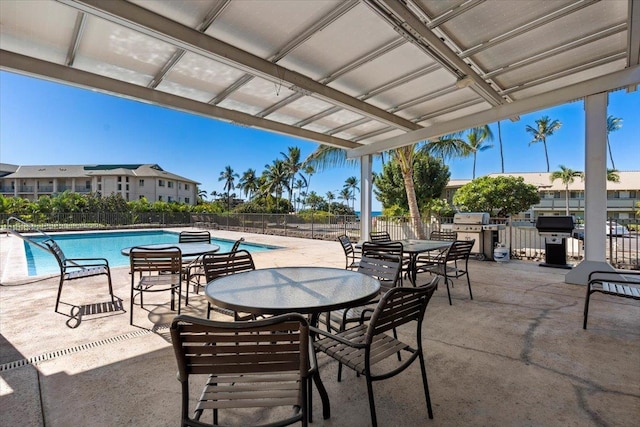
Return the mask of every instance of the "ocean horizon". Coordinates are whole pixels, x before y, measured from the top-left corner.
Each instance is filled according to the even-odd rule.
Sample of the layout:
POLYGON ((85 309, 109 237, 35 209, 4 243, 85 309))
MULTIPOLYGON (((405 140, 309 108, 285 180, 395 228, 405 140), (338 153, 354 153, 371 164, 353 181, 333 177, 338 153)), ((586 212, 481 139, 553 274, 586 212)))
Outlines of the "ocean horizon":
MULTIPOLYGON (((372 217, 382 216, 382 211, 372 211, 371 214, 372 217)), ((360 216, 360 211, 355 211, 356 215, 359 216, 360 216)))

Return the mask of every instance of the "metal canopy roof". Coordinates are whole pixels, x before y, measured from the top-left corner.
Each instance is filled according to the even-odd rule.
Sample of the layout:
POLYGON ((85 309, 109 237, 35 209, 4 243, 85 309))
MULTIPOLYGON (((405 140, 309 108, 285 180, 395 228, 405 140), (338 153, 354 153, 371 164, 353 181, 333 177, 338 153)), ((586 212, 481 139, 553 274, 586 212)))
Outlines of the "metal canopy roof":
POLYGON ((1 69, 74 85, 349 149, 352 157, 376 152, 567 102, 594 93, 640 84, 640 0, 437 0, 271 0, 267 1, 205 0, 178 1, 168 0, 45 0, 41 1, 0 1, 0 65, 1 69))

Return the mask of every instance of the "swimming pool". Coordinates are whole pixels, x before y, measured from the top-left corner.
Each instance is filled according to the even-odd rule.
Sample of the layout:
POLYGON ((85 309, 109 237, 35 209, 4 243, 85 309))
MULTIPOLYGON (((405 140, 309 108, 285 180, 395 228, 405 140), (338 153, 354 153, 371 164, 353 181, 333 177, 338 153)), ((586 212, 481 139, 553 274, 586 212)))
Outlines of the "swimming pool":
MULTIPOLYGON (((179 233, 160 230, 153 230, 149 231, 117 232, 82 233, 50 235, 58 244, 68 258, 107 258, 111 267, 124 266, 129 265, 129 258, 121 254, 121 248, 159 243, 177 243, 179 233)), ((55 259, 51 254, 25 241, 24 243, 28 272, 28 276, 33 276, 59 273, 59 268, 55 259)), ((265 251, 276 248, 271 246, 242 243, 240 248, 245 249, 252 253, 265 251)), ((219 239, 212 239, 212 243, 220 246, 220 252, 228 252, 232 248, 234 241, 219 239)), ((41 241, 47 238, 43 236, 31 237, 36 241, 41 241)))

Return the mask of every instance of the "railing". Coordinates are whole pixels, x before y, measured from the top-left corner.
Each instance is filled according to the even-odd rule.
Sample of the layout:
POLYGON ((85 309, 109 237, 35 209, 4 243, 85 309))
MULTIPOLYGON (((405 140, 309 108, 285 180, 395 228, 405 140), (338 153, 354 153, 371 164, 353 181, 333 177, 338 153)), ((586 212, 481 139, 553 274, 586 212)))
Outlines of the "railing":
MULTIPOLYGON (((360 234, 360 224, 357 216, 349 215, 338 215, 329 217, 325 215, 267 214, 201 214, 185 212, 155 212, 137 213, 129 212, 109 213, 99 212, 97 213, 64 213, 46 214, 38 213, 22 216, 22 220, 32 223, 38 229, 48 231, 83 230, 126 228, 180 227, 193 226, 216 228, 242 232, 328 240, 336 240, 338 236, 344 234, 354 241, 363 240, 360 234)), ((545 256, 545 244, 531 220, 518 218, 498 219, 491 222, 507 224, 505 229, 499 231, 499 241, 510 249, 512 259, 543 261, 545 256)), ((620 237, 612 235, 607 236, 606 257, 617 268, 640 269, 639 255, 640 251, 640 220, 630 220, 614 219, 618 224, 626 226, 630 230, 627 235, 620 237)), ((410 220, 406 218, 391 218, 373 217, 371 225, 371 231, 388 231, 392 239, 414 238, 418 237, 410 220)), ((568 260, 575 262, 582 260, 584 256, 584 241, 576 229, 575 237, 566 239, 567 253, 568 260)), ((432 230, 446 230, 452 228, 452 218, 441 218, 431 221, 422 221, 423 235, 428 237, 432 230)), ((7 227, 8 214, 0 214, 0 227, 7 227)), ((29 231, 15 224, 17 231, 29 231)))

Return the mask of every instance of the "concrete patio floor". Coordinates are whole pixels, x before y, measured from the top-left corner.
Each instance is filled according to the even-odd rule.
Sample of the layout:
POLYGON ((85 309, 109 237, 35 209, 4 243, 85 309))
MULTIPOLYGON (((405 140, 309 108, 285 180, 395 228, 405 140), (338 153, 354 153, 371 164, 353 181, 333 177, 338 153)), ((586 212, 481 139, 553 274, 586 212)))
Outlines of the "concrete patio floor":
MULTIPOLYGON (((427 308, 422 334, 435 419, 428 420, 417 363, 399 376, 373 384, 380 426, 452 426, 473 425, 496 426, 636 426, 640 417, 640 303, 596 294, 592 298, 588 330, 581 329, 585 287, 563 283, 565 270, 543 268, 533 263, 514 261, 504 264, 470 261, 474 300, 470 300, 465 281, 457 281, 452 289, 453 305, 449 307, 445 286, 440 286, 427 308)), ((168 309, 167 294, 151 295, 144 308, 134 307, 134 326, 129 326, 129 276, 127 267, 113 268, 114 289, 126 311, 92 314, 79 319, 53 312, 59 277, 19 278, 7 272, 15 266, 19 238, 0 235, 0 250, 3 282, 0 291, 0 426, 117 426, 179 426, 180 390, 167 326, 175 314, 168 309)), ((314 390, 313 426, 367 426, 370 422, 365 380, 346 370, 340 383, 336 381, 337 363, 319 354, 320 371, 331 400, 332 418, 322 421, 320 400, 314 390)), ((338 242, 214 231, 214 237, 233 240, 243 236, 250 242, 273 244, 284 248, 255 254, 256 268, 304 265, 344 267, 344 256, 338 242)), ((105 278, 92 280, 72 282, 63 289, 61 311, 68 314, 73 306, 109 301, 105 278)), ((205 316, 207 302, 202 295, 192 298, 183 313, 205 316)), ((430 277, 422 274, 418 282, 425 283, 430 277)), ((231 319, 216 313, 217 319, 231 319)))

